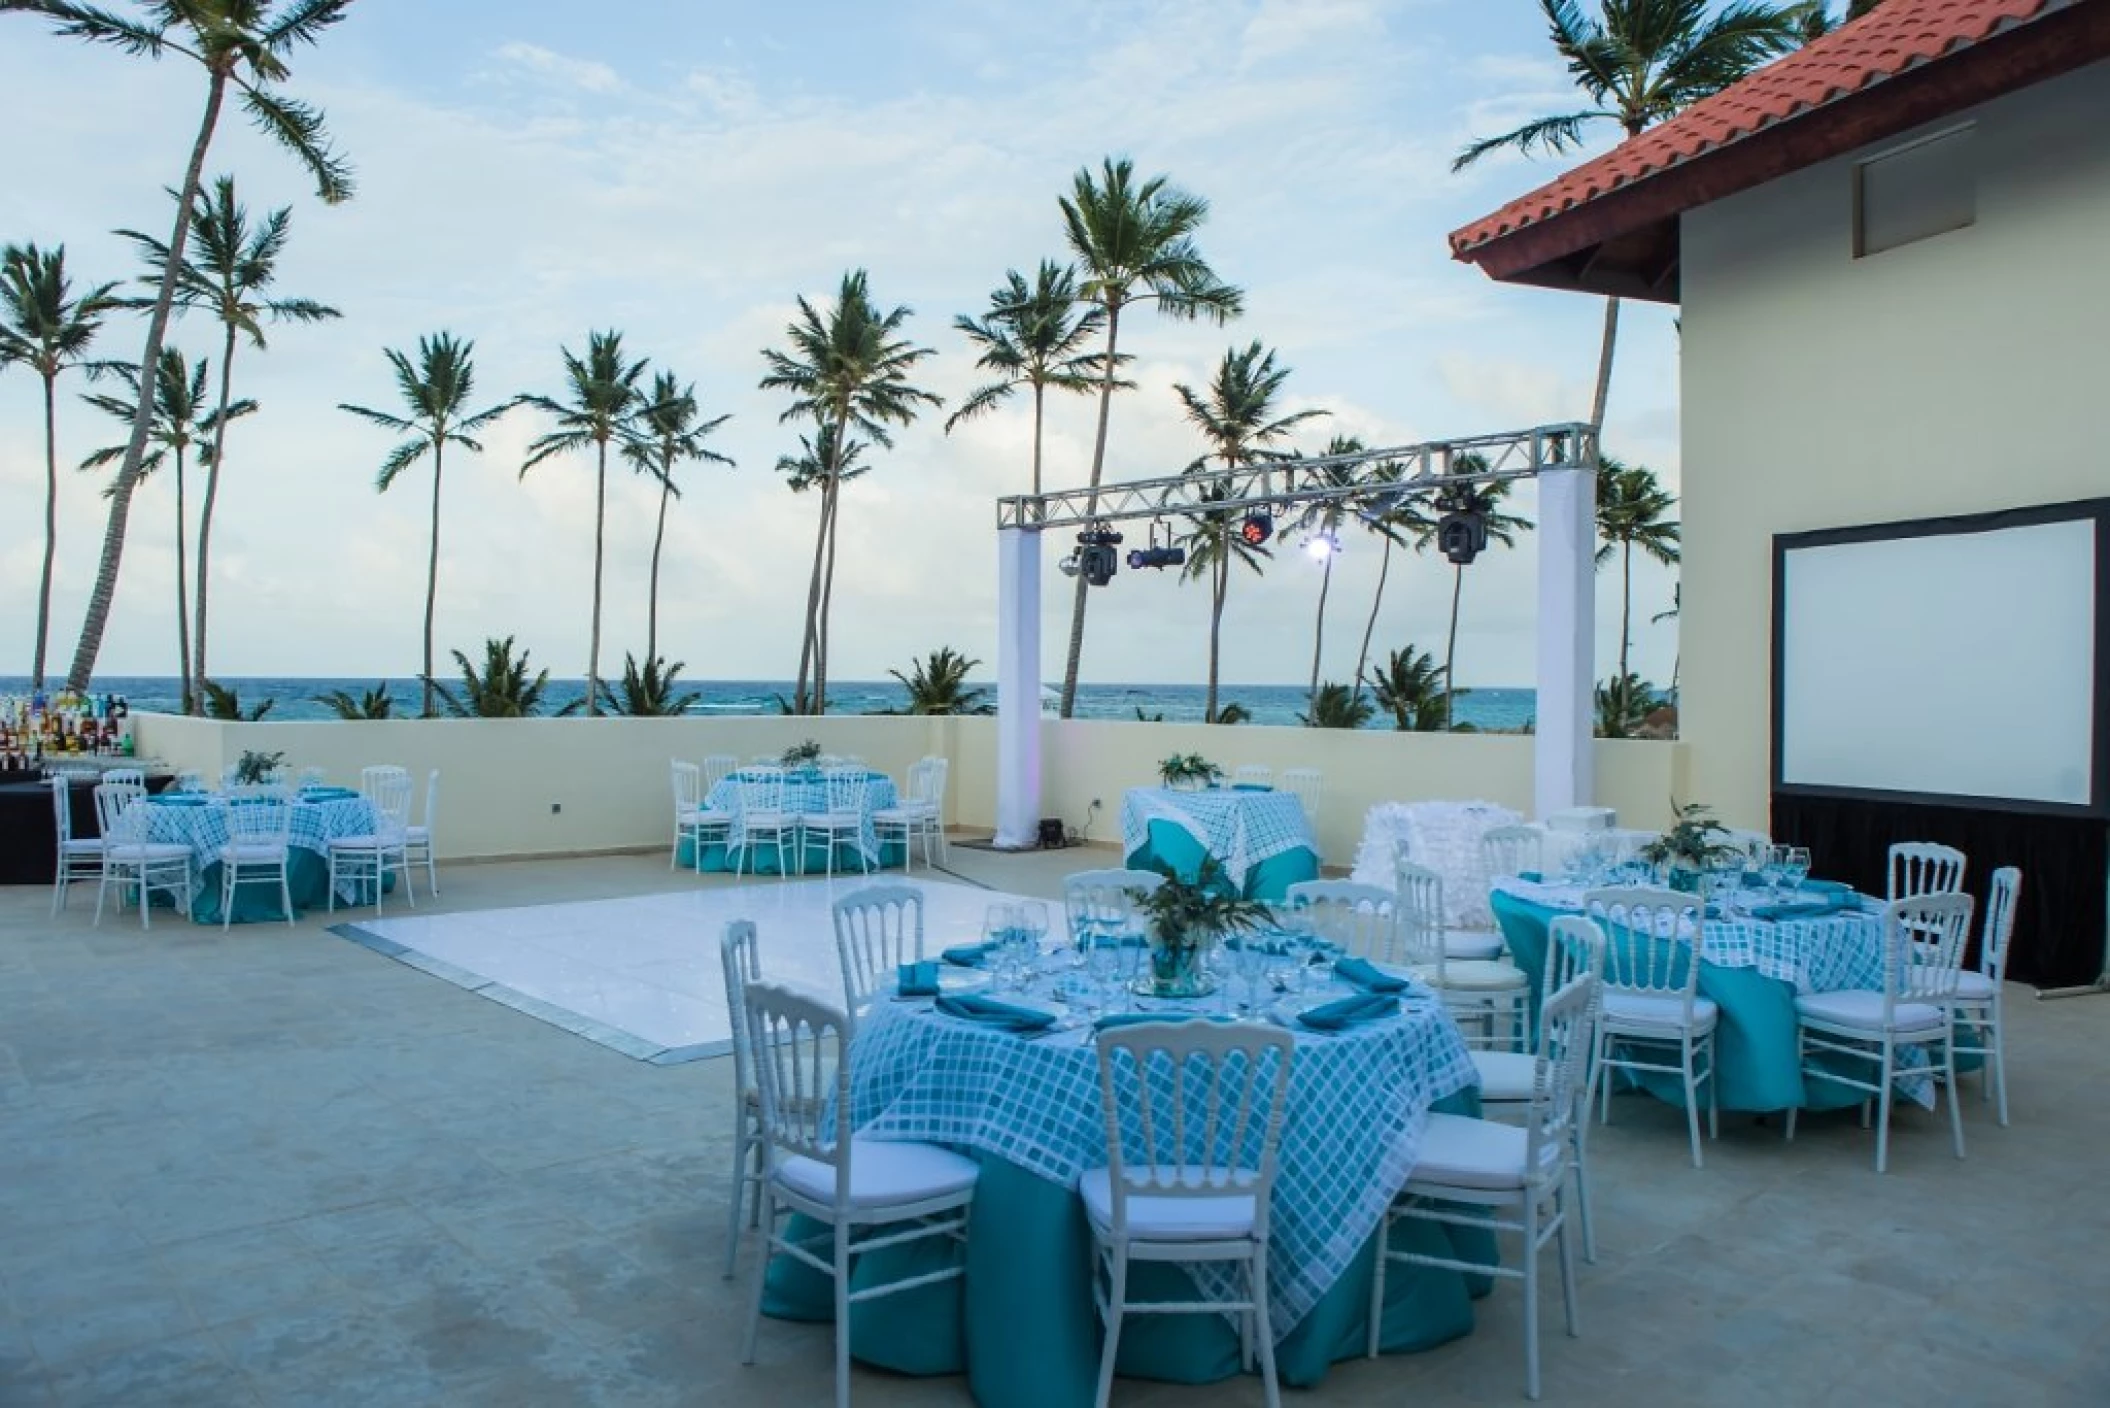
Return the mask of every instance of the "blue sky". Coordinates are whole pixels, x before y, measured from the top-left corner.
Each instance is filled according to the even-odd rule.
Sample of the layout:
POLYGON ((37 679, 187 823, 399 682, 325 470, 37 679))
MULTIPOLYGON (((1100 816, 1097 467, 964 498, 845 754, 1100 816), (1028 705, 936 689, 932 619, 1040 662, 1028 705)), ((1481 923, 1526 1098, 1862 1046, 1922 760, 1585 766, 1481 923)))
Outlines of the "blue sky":
MULTIPOLYGON (((480 402, 560 389, 559 350, 604 327, 695 385, 737 470, 695 469, 669 522, 661 648, 697 678, 786 678, 794 668, 814 502, 788 492, 771 466, 797 439, 757 380, 799 297, 826 298, 847 268, 866 267, 877 299, 914 308, 907 334, 937 351, 924 382, 954 403, 981 382, 952 317, 980 313, 1006 270, 1063 253, 1056 199, 1078 169, 1118 153, 1212 202, 1199 244, 1222 276, 1247 290, 1247 314, 1225 328, 1140 318, 1123 335, 1139 388, 1114 403, 1108 478, 1170 474, 1201 452, 1170 387, 1204 382, 1225 349, 1259 338, 1291 368, 1286 407, 1328 410, 1299 443, 1348 432, 1380 445, 1586 417, 1601 311, 1595 300, 1499 286, 1448 258, 1445 236, 1559 169, 1505 158, 1453 177, 1447 161, 1465 140, 1572 101, 1529 0, 1106 0, 1102 3, 735 6, 640 0, 600 5, 363 0, 320 48, 297 56, 292 91, 323 106, 360 179, 358 199, 324 208, 291 162, 240 126, 225 127, 208 170, 233 172, 251 209, 294 208, 280 290, 342 308, 340 323, 273 330, 269 353, 239 353, 235 389, 263 403, 231 440, 215 534, 213 672, 410 676, 417 668, 428 480, 371 487, 390 440, 334 408, 392 403, 383 351, 444 327, 477 341, 480 402)), ((202 91, 194 71, 61 41, 13 15, 0 23, 0 115, 37 138, 0 152, 0 240, 63 243, 82 282, 135 275, 117 226, 163 231, 202 91)), ((833 674, 866 679, 944 643, 995 661, 993 500, 1026 484, 1031 424, 1024 400, 945 436, 942 411, 909 428, 845 498, 833 674)), ((484 455, 448 463, 440 649, 513 633, 557 674, 583 674, 590 608, 592 467, 583 457, 516 474, 538 419, 521 410, 492 428, 484 455)), ((1093 603, 1086 678, 1200 681, 1206 665, 1207 593, 1125 570, 1093 603)), ((8 655, 26 665, 40 540, 41 440, 36 382, 0 375, 0 588, 8 655)), ((1234 682, 1300 681, 1308 667, 1318 573, 1294 553, 1231 591, 1223 674, 1234 682)), ((174 672, 172 497, 152 482, 138 496, 104 671, 174 672)), ((1676 479, 1676 346, 1668 309, 1644 308, 1626 318, 1607 445, 1676 479)), ((1458 667, 1461 683, 1529 683, 1535 563, 1529 540, 1469 570, 1458 667)), ((654 493, 628 470, 611 472, 603 668, 642 646, 654 493)), ((97 481, 69 472, 61 505, 56 655, 69 656, 102 528, 97 481)), ((1450 581, 1441 561, 1395 563, 1377 645, 1441 645, 1450 581)), ((1325 673, 1345 678, 1377 571, 1376 548, 1351 540, 1335 574, 1325 673)), ((1081 398, 1050 409, 1049 484, 1081 483, 1089 467, 1092 403, 1081 398)), ((62 467, 122 434, 68 395, 59 422, 62 467)), ((1046 676, 1059 677, 1068 598, 1049 546, 1046 676)), ((1636 667, 1667 679, 1676 641, 1668 625, 1640 632, 1636 667)), ((1668 574, 1637 572, 1636 619, 1669 605, 1668 574)), ((1617 577, 1600 581, 1601 659, 1616 652, 1617 577)), ((117 320, 99 352, 136 358, 140 324, 117 320)), ((215 330, 193 317, 175 335, 194 354, 216 348, 215 330)))

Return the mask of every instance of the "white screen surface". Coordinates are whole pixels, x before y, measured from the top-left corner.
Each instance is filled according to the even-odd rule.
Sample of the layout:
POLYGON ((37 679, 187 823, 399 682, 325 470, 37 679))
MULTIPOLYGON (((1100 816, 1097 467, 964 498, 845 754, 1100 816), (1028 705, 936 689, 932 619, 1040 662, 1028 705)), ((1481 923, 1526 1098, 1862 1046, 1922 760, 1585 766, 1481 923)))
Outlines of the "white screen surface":
POLYGON ((2095 707, 2096 528, 2091 518, 2009 528, 1790 548, 1782 555, 1781 780, 1786 785, 1871 789, 2040 803, 2089 805, 2095 707))

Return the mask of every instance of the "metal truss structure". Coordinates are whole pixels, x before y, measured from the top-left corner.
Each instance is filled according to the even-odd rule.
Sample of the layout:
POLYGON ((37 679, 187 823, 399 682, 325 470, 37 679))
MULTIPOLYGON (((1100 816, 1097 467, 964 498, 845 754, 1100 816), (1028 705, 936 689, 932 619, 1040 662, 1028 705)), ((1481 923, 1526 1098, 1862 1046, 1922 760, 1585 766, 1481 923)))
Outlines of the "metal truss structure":
POLYGON ((1323 505, 1340 505, 1344 512, 1380 513, 1413 496, 1439 494, 1473 484, 1531 478, 1556 471, 1596 471, 1599 456, 1596 430, 1584 423, 1562 423, 1525 430, 1312 458, 1272 459, 1232 468, 1199 467, 1179 475, 998 500, 998 527, 1035 531, 1183 514, 1269 512, 1277 515, 1323 505))

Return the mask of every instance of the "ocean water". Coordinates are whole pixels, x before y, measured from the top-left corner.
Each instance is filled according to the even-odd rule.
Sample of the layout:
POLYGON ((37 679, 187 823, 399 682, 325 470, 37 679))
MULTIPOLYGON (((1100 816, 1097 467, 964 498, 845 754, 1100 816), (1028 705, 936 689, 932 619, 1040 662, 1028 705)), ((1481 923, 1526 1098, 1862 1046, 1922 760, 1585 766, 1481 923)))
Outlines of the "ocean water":
MULTIPOLYGON (((1200 722, 1207 694, 1203 686, 1183 684, 1079 684, 1076 714, 1080 718, 1136 721, 1137 712, 1169 722, 1200 722)), ((245 710, 266 699, 275 701, 268 719, 290 721, 334 718, 316 697, 339 689, 357 697, 380 682, 370 678, 302 677, 229 677, 219 682, 235 690, 245 710)), ((790 681, 682 681, 683 688, 701 695, 689 712, 698 715, 766 715, 778 712, 777 698, 792 693, 790 681)), ((1455 721, 1484 730, 1518 730, 1532 722, 1536 692, 1528 688, 1473 689, 1458 702, 1455 721)), ((1296 726, 1308 700, 1303 686, 1267 685, 1220 686, 1219 702, 1238 702, 1251 712, 1255 724, 1296 726)), ((896 680, 832 682, 829 713, 844 715, 879 713, 906 707, 907 692, 896 680)), ((135 711, 174 713, 180 704, 176 678, 110 676, 97 679, 94 692, 125 695, 135 711)), ((414 718, 421 703, 421 687, 414 681, 386 681, 399 714, 414 718)), ((584 681, 551 679, 545 697, 552 709, 585 695, 584 681)), ((0 676, 0 695, 26 693, 27 678, 0 676)), ((1389 730, 1391 717, 1380 714, 1369 727, 1389 730)), ((1056 689, 1053 685, 1043 693, 1051 712, 1056 689)))

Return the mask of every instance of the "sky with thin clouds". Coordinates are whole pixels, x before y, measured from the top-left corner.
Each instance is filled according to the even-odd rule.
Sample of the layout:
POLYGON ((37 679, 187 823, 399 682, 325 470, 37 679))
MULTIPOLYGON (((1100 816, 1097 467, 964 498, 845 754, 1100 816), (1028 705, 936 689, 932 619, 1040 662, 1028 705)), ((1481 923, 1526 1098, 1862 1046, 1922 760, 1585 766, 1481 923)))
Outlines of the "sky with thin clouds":
MULTIPOLYGON (((1602 319, 1596 299, 1498 285, 1449 257, 1445 236, 1561 169, 1505 156, 1452 176, 1448 160, 1466 140, 1575 103, 1530 0, 1093 0, 705 5, 686 0, 362 0, 318 48, 296 54, 290 92, 320 105, 359 176, 356 200, 321 205, 296 164, 229 115, 207 173, 232 172, 252 214, 290 205, 293 231, 275 292, 334 304, 341 321, 269 328, 270 349, 237 352, 234 388, 263 407, 232 432, 213 534, 213 673, 411 678, 418 668, 430 481, 421 468, 378 495, 373 477, 393 440, 336 409, 340 401, 398 410, 385 352, 444 328, 476 342, 477 405, 563 389, 560 347, 583 350, 589 330, 620 328, 627 349, 694 382, 705 414, 732 416, 712 443, 738 467, 686 466, 666 530, 660 647, 693 678, 787 679, 794 670, 818 500, 789 492, 773 466, 800 434, 757 383, 801 296, 824 302, 849 268, 867 268, 876 301, 913 308, 906 335, 935 350, 920 381, 954 405, 984 380, 952 318, 983 313, 1007 270, 1066 255, 1057 202, 1077 171, 1115 153, 1211 202, 1198 244, 1221 276, 1246 290, 1246 314, 1224 328, 1140 314, 1123 324, 1138 389, 1115 398, 1107 478, 1174 474, 1204 449, 1171 388, 1204 384, 1226 350, 1259 339, 1291 368, 1282 409, 1323 409, 1292 443, 1314 453, 1335 433, 1386 445, 1586 418, 1602 319)), ((58 39, 32 18, 5 16, 0 33, 0 240, 64 245, 77 283, 137 277, 121 227, 163 234, 204 91, 197 69, 58 39)), ((941 410, 907 428, 844 495, 831 675, 866 680, 945 644, 995 665, 996 498, 1027 486, 1031 403, 1023 397, 947 436, 941 410)), ((542 420, 523 408, 447 463, 438 634, 441 651, 512 633, 559 676, 584 674, 591 606, 593 462, 575 455, 518 473, 542 420)), ((1206 669, 1207 592, 1168 573, 1124 571, 1091 601, 1086 680, 1201 682, 1206 669)), ((0 377, 0 674, 27 669, 40 552, 43 467, 39 383, 18 369, 0 377)), ((137 495, 103 673, 175 673, 173 487, 151 479, 137 495)), ((1222 675, 1235 683, 1301 682, 1309 668, 1319 571, 1287 551, 1230 591, 1222 675)), ((1670 309, 1628 306, 1606 446, 1677 481, 1676 339, 1670 309)), ((62 383, 55 658, 70 659, 103 529, 102 477, 70 468, 124 429, 78 401, 77 377, 62 383)), ((1457 673, 1465 685, 1531 682, 1535 556, 1530 537, 1466 571, 1457 673)), ((656 489, 626 466, 610 466, 603 670, 643 647, 656 489)), ((1445 563, 1396 558, 1375 643, 1441 648, 1452 580, 1445 563)), ((1324 674, 1347 678, 1379 568, 1376 543, 1349 537, 1333 578, 1324 674)), ((1671 575, 1648 565, 1635 571, 1636 669, 1661 682, 1672 673, 1671 575)), ((1052 402, 1045 444, 1049 486, 1081 484, 1089 470, 1094 403, 1052 402)), ((1069 601, 1056 542, 1046 550, 1044 676, 1059 680, 1069 601)), ((1600 675, 1617 653, 1617 570, 1599 577, 1600 675)), ((97 354, 136 359, 144 323, 125 315, 106 327, 97 354)), ((172 326, 192 356, 217 352, 218 330, 195 313, 172 326)))

